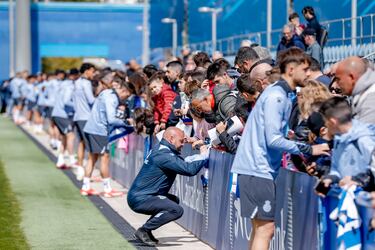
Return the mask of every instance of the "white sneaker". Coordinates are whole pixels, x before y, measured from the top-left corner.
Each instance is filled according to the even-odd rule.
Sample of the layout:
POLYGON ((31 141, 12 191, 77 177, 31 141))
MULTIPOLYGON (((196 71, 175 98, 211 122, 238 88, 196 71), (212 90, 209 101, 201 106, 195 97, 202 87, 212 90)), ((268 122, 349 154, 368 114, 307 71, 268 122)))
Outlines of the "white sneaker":
POLYGON ((56 165, 56 167, 60 169, 64 169, 66 167, 64 157, 60 155, 59 154, 58 159, 56 165))
POLYGON ((84 168, 81 166, 77 166, 76 171, 76 178, 78 181, 82 181, 84 176, 85 172, 84 168))

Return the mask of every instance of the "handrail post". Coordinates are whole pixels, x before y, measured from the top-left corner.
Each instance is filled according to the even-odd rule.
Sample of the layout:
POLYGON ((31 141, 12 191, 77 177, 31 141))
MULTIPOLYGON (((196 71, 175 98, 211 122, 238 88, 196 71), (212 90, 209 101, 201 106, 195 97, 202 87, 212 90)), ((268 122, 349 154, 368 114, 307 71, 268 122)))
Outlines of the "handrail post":
POLYGON ((267 48, 269 48, 270 50, 272 43, 271 35, 272 29, 272 0, 267 0, 267 48))
POLYGON ((346 20, 342 19, 342 45, 345 45, 345 21, 346 20))
POLYGON ((360 17, 360 43, 363 44, 363 17, 360 17))
POLYGON ((373 14, 371 14, 370 17, 371 25, 370 23, 371 31, 371 44, 373 42, 374 30, 373 18, 373 14))
POLYGON ((261 34, 259 31, 257 34, 258 38, 258 42, 261 47, 262 45, 261 34))
POLYGON ((352 43, 351 41, 352 47, 354 47, 356 46, 357 30, 357 0, 352 0, 351 17, 351 33, 352 43))

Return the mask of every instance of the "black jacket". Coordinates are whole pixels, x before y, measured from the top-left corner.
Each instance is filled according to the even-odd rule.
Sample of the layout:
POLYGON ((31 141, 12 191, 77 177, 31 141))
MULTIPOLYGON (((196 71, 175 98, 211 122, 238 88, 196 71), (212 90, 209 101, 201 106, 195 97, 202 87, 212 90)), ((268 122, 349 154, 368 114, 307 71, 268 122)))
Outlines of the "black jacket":
POLYGON ((315 30, 316 34, 316 38, 319 44, 321 45, 320 42, 321 38, 322 28, 319 22, 316 17, 311 18, 313 19, 307 20, 307 27, 305 28, 311 28, 315 30))
POLYGON ((219 84, 214 87, 213 92, 214 97, 215 101, 215 109, 216 123, 218 123, 222 121, 235 115, 235 109, 237 101, 238 96, 237 91, 234 91, 230 89, 230 87, 224 84, 219 84))

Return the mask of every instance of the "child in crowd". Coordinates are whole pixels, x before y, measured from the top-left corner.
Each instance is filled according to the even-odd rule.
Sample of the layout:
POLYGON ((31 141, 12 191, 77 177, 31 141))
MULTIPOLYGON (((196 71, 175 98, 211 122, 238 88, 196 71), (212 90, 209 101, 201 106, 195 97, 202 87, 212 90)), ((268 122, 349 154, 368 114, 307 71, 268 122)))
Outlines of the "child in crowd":
MULTIPOLYGON (((320 144, 327 143, 331 149, 333 146, 333 136, 325 125, 323 117, 321 113, 317 112, 313 112, 309 117, 307 121, 307 126, 311 132, 310 133, 309 140, 311 144, 320 144)), ((331 155, 323 155, 321 156, 313 156, 307 160, 312 163, 306 167, 307 173, 313 176, 321 177, 329 174, 331 163, 331 155)))
POLYGON ((320 111, 324 118, 326 127, 331 134, 335 135, 334 140, 334 144, 332 152, 332 164, 329 174, 322 178, 325 187, 329 187, 332 183, 337 183, 341 186, 349 185, 353 184, 361 186, 365 189, 373 185, 372 176, 370 169, 372 159, 375 147, 375 126, 364 124, 352 118, 351 108, 345 98, 339 97, 333 97, 322 104, 320 111))
POLYGON ((156 125, 155 130, 156 133, 163 130, 167 127, 176 124, 171 124, 169 119, 172 112, 173 101, 175 100, 176 94, 168 84, 164 83, 164 73, 160 72, 156 72, 150 79, 149 82, 149 86, 154 104, 153 112, 154 114, 154 121, 156 125))

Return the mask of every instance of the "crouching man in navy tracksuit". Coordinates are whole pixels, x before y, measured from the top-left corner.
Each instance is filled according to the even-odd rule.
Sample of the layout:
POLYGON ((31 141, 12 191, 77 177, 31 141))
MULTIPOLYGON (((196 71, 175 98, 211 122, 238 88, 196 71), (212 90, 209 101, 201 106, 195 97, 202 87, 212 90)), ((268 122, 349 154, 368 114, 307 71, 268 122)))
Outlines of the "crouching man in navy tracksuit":
POLYGON ((179 198, 168 193, 175 179, 177 174, 192 176, 196 175, 205 164, 208 158, 209 152, 206 146, 200 147, 200 154, 187 157, 184 159, 180 156, 180 152, 183 146, 185 139, 183 131, 175 127, 169 127, 165 132, 159 145, 150 152, 145 161, 138 175, 134 181, 128 193, 127 200, 130 208, 136 212, 144 214, 151 215, 150 219, 140 228, 136 231, 135 236, 145 244, 153 246, 159 242, 152 234, 151 231, 179 218, 183 215, 183 209, 179 204, 179 198))

